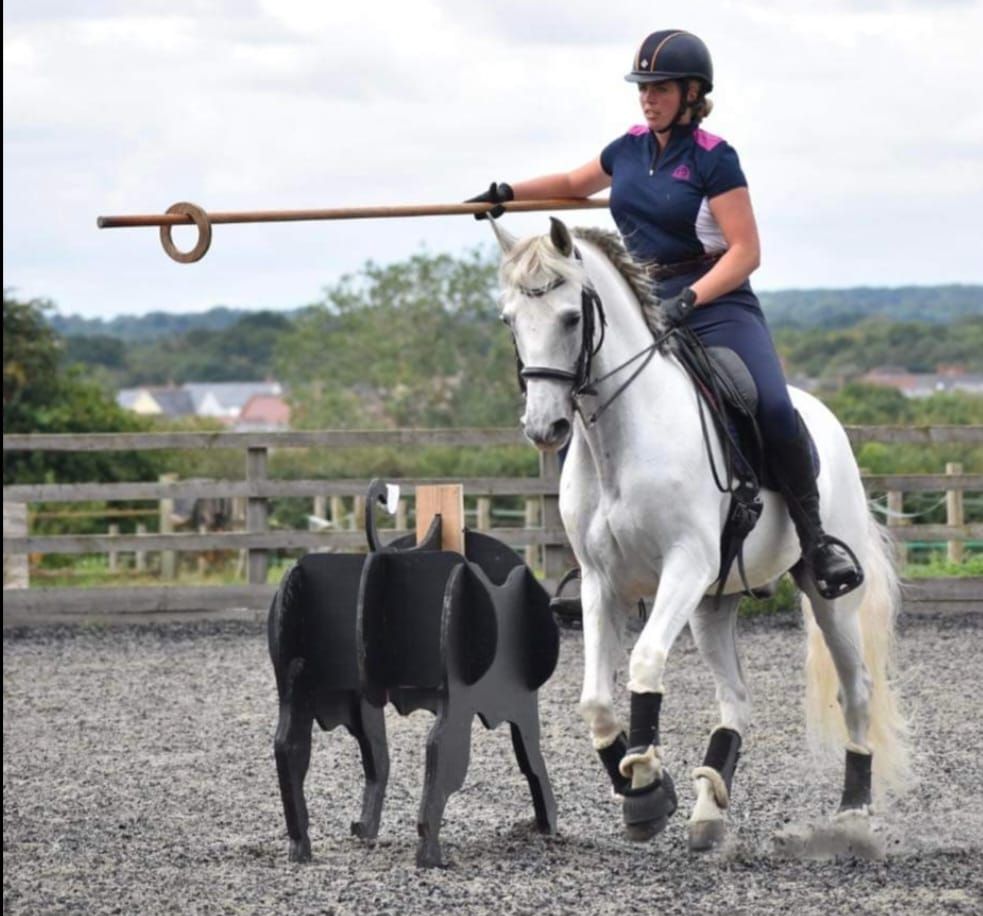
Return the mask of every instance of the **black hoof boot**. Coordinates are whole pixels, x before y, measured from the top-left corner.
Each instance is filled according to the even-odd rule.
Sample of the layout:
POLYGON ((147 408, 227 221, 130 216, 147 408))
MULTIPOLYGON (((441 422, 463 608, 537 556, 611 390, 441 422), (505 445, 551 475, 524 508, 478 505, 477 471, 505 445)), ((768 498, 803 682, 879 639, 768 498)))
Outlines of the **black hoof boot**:
POLYGON ((613 790, 617 795, 624 795, 626 790, 630 787, 631 781, 622 775, 619 768, 620 762, 627 752, 628 744, 626 735, 622 732, 610 745, 597 751, 598 755, 611 782, 613 790))
POLYGON ((871 777, 872 755, 847 750, 846 755, 846 761, 844 786, 838 813, 869 810, 871 803, 871 777))
POLYGON ((667 770, 663 770, 660 779, 649 785, 637 789, 629 788, 624 791, 623 812, 626 834, 630 840, 637 842, 646 842, 664 829, 670 816, 676 811, 678 805, 674 784, 667 770))
POLYGON ((852 551, 842 541, 824 534, 813 548, 808 558, 808 563, 820 594, 827 600, 834 600, 847 594, 861 585, 864 579, 863 571, 852 551))

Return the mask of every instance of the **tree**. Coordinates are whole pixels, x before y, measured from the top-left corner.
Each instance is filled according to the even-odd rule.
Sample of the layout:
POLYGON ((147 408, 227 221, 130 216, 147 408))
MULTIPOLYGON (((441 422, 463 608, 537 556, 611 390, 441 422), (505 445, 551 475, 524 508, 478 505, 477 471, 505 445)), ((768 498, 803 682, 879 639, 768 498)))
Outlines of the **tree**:
MULTIPOLYGON (((54 306, 45 300, 18 301, 5 289, 3 307, 3 325, 4 433, 76 433, 145 430, 148 426, 146 421, 122 409, 77 367, 63 368, 61 364, 62 344, 44 316, 54 306)), ((47 453, 11 452, 4 455, 4 484, 53 481, 140 479, 157 475, 155 461, 148 456, 123 453, 47 453)))
POLYGON ((358 275, 345 277, 326 292, 324 303, 310 307, 278 341, 276 353, 277 376, 288 385, 295 409, 295 422, 303 426, 351 426, 416 427, 514 424, 519 412, 511 340, 498 321, 496 262, 477 249, 464 256, 418 254, 403 262, 383 267, 369 261, 358 275))

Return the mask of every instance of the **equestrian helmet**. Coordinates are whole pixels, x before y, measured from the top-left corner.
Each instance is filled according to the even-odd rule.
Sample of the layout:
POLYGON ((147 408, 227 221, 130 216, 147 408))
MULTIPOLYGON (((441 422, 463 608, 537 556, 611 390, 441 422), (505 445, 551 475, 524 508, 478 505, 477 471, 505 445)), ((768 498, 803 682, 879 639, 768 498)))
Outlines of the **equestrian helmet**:
POLYGON ((644 39, 635 56, 632 71, 624 77, 627 81, 636 83, 657 82, 665 80, 695 78, 703 81, 705 93, 713 89, 713 68, 709 51, 703 41, 693 34, 679 30, 663 30, 651 34, 644 39))

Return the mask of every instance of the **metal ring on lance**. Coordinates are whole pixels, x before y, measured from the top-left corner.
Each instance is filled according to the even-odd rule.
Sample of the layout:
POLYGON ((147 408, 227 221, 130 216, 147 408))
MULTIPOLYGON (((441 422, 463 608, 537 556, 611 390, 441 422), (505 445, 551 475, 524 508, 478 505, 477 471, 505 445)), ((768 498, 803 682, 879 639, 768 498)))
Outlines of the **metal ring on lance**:
POLYGON ((174 260, 180 263, 192 263, 201 259, 208 251, 211 243, 212 233, 211 223, 206 212, 201 207, 189 202, 179 202, 172 205, 166 210, 166 214, 182 214, 190 217, 198 231, 198 240, 194 247, 186 252, 179 251, 172 238, 172 226, 168 224, 160 225, 160 239, 165 252, 174 260))

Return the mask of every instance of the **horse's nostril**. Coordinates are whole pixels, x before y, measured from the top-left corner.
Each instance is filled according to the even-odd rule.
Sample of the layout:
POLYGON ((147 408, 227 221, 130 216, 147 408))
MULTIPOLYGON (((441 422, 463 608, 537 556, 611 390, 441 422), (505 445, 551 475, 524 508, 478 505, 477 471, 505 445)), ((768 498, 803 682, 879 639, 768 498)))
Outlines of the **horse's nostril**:
POLYGON ((552 423, 550 427, 550 440, 556 442, 566 437, 570 430, 570 422, 565 419, 561 419, 552 423))

